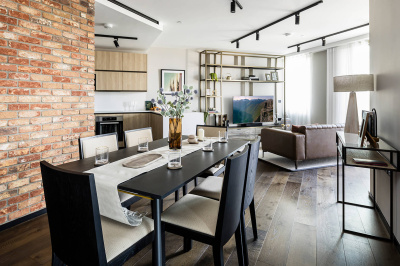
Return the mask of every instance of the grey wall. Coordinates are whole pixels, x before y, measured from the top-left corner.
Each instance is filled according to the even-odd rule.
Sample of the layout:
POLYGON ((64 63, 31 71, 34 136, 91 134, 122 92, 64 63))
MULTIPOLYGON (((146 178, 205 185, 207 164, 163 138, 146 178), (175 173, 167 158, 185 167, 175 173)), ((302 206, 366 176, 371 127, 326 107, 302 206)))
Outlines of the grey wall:
POLYGON ((326 124, 326 104, 327 70, 327 51, 320 51, 322 52, 317 52, 313 54, 312 61, 312 67, 313 65, 312 74, 312 89, 311 112, 311 123, 315 123, 326 124))
MULTIPOLYGON (((376 108, 378 116, 378 135, 387 141, 396 148, 400 150, 400 118, 399 120, 400 106, 399 102, 400 96, 400 66, 399 62, 400 54, 400 32, 398 28, 400 24, 400 0, 370 0, 370 57, 371 73, 375 74, 376 80, 376 89, 371 95, 371 108, 376 108)), ((377 178, 377 201, 387 220, 389 220, 389 178, 385 173, 379 172, 377 178)), ((394 182, 394 231, 397 239, 400 240, 400 222, 399 218, 400 210, 400 183, 395 175, 394 182)))

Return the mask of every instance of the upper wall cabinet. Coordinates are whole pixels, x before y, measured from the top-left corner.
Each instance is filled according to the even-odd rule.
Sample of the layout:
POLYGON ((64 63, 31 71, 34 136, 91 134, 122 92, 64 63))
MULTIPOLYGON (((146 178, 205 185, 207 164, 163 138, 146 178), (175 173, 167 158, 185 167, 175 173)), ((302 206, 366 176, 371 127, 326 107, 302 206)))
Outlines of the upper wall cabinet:
POLYGON ((124 53, 122 61, 123 64, 122 67, 124 71, 136 71, 147 72, 147 54, 126 53, 125 53, 124 53))
POLYGON ((96 82, 96 90, 100 91, 147 91, 147 54, 125 53, 119 52, 95 51, 95 58, 96 82))
POLYGON ((117 52, 96 51, 95 54, 95 69, 98 70, 105 70, 122 71, 123 69, 123 53, 117 52))

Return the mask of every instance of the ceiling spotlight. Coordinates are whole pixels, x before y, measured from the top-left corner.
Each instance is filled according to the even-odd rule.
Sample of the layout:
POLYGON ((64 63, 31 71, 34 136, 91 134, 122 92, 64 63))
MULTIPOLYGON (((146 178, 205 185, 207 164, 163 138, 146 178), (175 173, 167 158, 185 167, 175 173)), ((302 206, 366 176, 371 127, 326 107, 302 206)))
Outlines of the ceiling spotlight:
POLYGON ((298 44, 297 48, 297 52, 300 52, 300 46, 298 44))
POLYGON ((259 32, 256 32, 256 39, 258 42, 259 38, 259 32))
POLYGON ((300 13, 296 13, 295 16, 295 24, 298 25, 300 24, 300 13))
POLYGON ((109 23, 104 23, 103 26, 106 30, 107 29, 113 28, 113 24, 109 23))
POLYGON ((231 13, 235 13, 235 11, 236 5, 235 0, 232 0, 231 5, 231 13))
POLYGON ((239 48, 239 41, 237 41, 236 44, 236 48, 239 48))
POLYGON ((326 41, 325 38, 322 38, 322 46, 325 46, 326 45, 326 41))
POLYGON ((119 47, 118 38, 114 38, 114 41, 113 41, 116 48, 118 48, 119 47))

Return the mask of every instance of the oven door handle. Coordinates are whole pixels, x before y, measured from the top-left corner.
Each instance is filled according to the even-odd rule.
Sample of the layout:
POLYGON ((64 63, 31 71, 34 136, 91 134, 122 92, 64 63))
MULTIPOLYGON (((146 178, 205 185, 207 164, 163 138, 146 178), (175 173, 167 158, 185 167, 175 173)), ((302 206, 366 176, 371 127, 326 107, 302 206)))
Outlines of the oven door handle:
POLYGON ((100 125, 106 125, 115 124, 119 124, 119 122, 106 122, 102 123, 101 121, 100 125))

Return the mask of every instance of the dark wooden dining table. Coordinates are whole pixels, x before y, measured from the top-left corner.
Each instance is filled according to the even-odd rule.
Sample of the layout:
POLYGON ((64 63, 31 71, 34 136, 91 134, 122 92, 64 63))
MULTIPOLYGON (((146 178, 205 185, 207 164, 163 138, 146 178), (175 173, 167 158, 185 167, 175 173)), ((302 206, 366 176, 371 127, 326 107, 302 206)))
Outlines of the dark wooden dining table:
MULTIPOLYGON (((182 168, 178 170, 169 170, 166 165, 159 167, 130 179, 118 185, 118 190, 139 196, 143 196, 151 199, 152 209, 152 216, 154 223, 153 258, 152 256, 153 265, 165 265, 165 256, 162 252, 161 216, 163 199, 181 188, 186 188, 186 184, 193 180, 214 165, 230 156, 249 142, 245 140, 232 139, 225 143, 213 143, 214 152, 203 152, 201 149, 182 157, 182 168)), ((80 160, 60 165, 63 169, 81 172, 84 172, 94 168, 95 157, 91 157, 80 160)), ((137 146, 123 149, 109 153, 109 159, 110 163, 138 154, 137 146)), ((168 139, 164 138, 149 143, 149 150, 160 148, 168 145, 168 139)))

